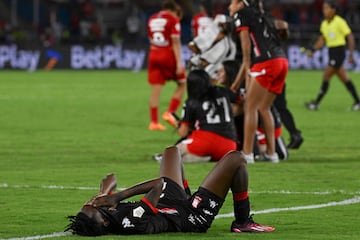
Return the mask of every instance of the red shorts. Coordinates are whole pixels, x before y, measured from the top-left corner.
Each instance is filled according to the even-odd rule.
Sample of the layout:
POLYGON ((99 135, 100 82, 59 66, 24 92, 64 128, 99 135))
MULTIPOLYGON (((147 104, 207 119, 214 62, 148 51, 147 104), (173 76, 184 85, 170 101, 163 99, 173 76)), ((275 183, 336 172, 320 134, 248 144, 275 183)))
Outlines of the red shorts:
POLYGON ((288 60, 285 58, 274 58, 276 59, 271 59, 264 62, 254 64, 251 68, 251 75, 254 76, 258 83, 266 89, 276 94, 281 94, 284 86, 286 77, 288 70, 288 60))
POLYGON ((211 161, 217 161, 221 159, 225 154, 232 150, 236 150, 237 146, 235 141, 231 139, 222 136, 208 131, 198 130, 194 130, 187 139, 186 142, 188 141, 187 148, 190 153, 199 156, 211 156, 211 161))
POLYGON ((151 49, 149 53, 148 64, 148 84, 159 84, 164 85, 168 80, 183 81, 187 78, 186 77, 185 70, 182 74, 176 75, 176 62, 174 54, 172 48, 160 48, 156 49, 151 49))

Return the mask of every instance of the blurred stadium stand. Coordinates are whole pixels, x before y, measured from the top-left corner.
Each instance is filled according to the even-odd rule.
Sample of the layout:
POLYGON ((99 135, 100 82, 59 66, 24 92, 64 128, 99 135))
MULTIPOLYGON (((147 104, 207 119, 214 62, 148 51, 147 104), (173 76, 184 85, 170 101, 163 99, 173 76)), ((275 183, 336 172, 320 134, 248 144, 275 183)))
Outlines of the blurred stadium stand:
MULTIPOLYGON (((161 0, 147 1, 143 0, 38 0, 0 0, 0 43, 5 44, 12 42, 23 44, 29 42, 41 44, 94 43, 122 42, 126 44, 140 44, 146 42, 146 21, 151 14, 160 9, 161 0)), ((302 45, 310 42, 318 32, 319 24, 322 18, 321 13, 321 5, 323 0, 265 0, 266 7, 277 17, 287 20, 290 24, 292 34, 290 41, 302 45)), ((338 0, 339 13, 347 19, 356 35, 358 42, 360 29, 360 0, 338 0)), ((182 5, 185 14, 182 20, 183 32, 182 41, 187 42, 191 37, 190 24, 192 14, 197 11, 199 0, 183 0, 178 2, 182 5)), ((227 13, 228 0, 213 0, 215 13, 227 13)))
MULTIPOLYGON (((49 57, 46 53, 55 50, 62 54, 56 66, 60 68, 75 68, 73 58, 79 54, 91 55, 90 59, 101 55, 102 60, 107 56, 112 65, 117 64, 117 68, 124 66, 128 54, 127 49, 146 51, 148 45, 146 23, 149 17, 161 8, 162 0, 0 0, 0 68, 20 68, 20 50, 24 49, 40 56, 38 62, 37 67, 47 64, 49 57), (103 48, 106 44, 114 47, 120 56, 106 55, 110 51, 103 48), (90 48, 89 52, 81 50, 78 46, 90 48), (12 60, 16 57, 19 61, 12 60), (62 63, 60 59, 65 59, 62 63)), ((323 0, 265 0, 265 7, 276 17, 289 21, 291 34, 287 45, 296 45, 298 48, 290 48, 294 56, 298 56, 299 46, 309 47, 318 35, 319 25, 322 19, 322 6, 323 0)), ((339 7, 338 13, 347 19, 354 33, 357 49, 360 45, 360 0, 336 0, 339 7)), ((191 18, 198 10, 200 0, 176 0, 182 7, 184 11, 184 16, 181 22, 182 26, 182 33, 183 51, 187 51, 186 44, 192 39, 191 26, 191 18)), ((227 14, 230 0, 207 0, 212 2, 214 14, 223 13, 227 14)), ((80 63, 75 61, 81 68, 82 64, 93 67, 88 63, 80 63)), ((306 60, 295 59, 294 63, 298 63, 306 60)), ((295 68, 308 67, 301 64, 295 68)), ((141 52, 130 52, 136 54, 141 52)), ((104 63, 103 67, 108 64, 104 63)))

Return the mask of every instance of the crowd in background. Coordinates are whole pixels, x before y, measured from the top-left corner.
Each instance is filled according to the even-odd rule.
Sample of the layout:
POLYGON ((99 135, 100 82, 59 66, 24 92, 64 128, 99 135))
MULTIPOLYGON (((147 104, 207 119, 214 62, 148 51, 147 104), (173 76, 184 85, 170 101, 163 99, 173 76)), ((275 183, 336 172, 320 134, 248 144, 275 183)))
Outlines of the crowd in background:
MULTIPOLYGON (((15 23, 10 15, 13 5, 11 0, 3 0, 0 7, 0 44, 23 43, 33 42, 46 46, 58 44, 90 43, 120 43, 134 45, 147 44, 146 25, 147 20, 151 14, 159 10, 161 6, 161 0, 148 1, 110 0, 103 1, 95 0, 73 0, 61 1, 55 0, 39 1, 39 12, 38 21, 34 25, 34 11, 33 1, 25 0, 17 0, 16 14, 17 18, 15 23)), ((267 0, 266 6, 274 16, 286 20, 290 25, 292 32, 292 40, 297 43, 308 42, 311 37, 311 32, 317 35, 319 23, 322 19, 321 8, 323 0, 301 1, 267 0)), ((359 31, 360 17, 360 1, 344 0, 338 0, 339 14, 345 17, 355 33, 359 31)), ((192 38, 191 27, 191 16, 198 11, 199 0, 178 0, 184 11, 184 16, 181 21, 182 27, 182 42, 187 43, 192 38)), ((213 0, 214 15, 220 13, 228 13, 227 8, 229 1, 223 0, 213 0)))

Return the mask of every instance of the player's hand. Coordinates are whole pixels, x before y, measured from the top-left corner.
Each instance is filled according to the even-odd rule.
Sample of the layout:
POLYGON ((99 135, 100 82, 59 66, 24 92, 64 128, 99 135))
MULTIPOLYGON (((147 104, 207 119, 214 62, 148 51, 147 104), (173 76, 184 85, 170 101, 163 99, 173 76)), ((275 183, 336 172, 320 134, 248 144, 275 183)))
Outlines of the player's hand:
POLYGON ((176 75, 179 75, 184 73, 185 71, 185 67, 181 64, 183 63, 179 63, 178 65, 177 63, 176 71, 176 75))
POLYGON ((103 179, 102 180, 100 184, 100 193, 107 194, 108 194, 116 190, 117 183, 117 179, 115 175, 115 174, 111 173, 113 174, 109 174, 103 179))
POLYGON ((311 57, 313 56, 313 50, 304 48, 305 47, 301 47, 300 49, 302 53, 304 53, 306 56, 311 57))
POLYGON ((352 53, 351 55, 350 53, 349 58, 348 60, 350 64, 355 64, 355 60, 352 53))
POLYGON ((112 195, 101 195, 97 197, 92 201, 91 205, 95 207, 104 207, 102 206, 108 207, 115 208, 118 203, 114 194, 112 195))
POLYGON ((313 51, 310 50, 306 50, 305 53, 308 57, 312 57, 313 55, 313 51))

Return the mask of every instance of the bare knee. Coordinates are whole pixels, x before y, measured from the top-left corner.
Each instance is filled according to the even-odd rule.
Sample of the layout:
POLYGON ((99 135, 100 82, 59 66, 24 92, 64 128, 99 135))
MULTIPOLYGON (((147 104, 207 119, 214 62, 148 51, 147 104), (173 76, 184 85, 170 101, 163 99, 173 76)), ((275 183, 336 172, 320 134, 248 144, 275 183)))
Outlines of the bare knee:
POLYGON ((222 159, 222 160, 227 162, 229 164, 235 167, 240 166, 240 167, 243 166, 245 167, 247 164, 246 160, 245 159, 240 151, 235 150, 227 153, 222 159))

